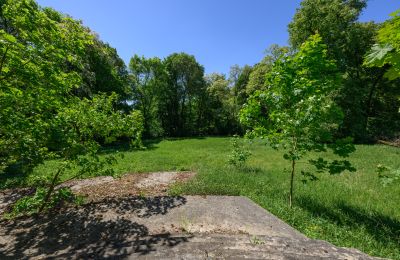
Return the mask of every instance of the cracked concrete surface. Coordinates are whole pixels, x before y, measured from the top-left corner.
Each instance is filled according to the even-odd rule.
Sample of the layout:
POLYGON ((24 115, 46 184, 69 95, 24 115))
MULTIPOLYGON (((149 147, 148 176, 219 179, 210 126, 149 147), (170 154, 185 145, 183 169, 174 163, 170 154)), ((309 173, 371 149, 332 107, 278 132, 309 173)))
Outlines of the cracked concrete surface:
POLYGON ((0 259, 41 259, 45 258, 94 259, 112 258, 117 259, 273 259, 375 259, 357 250, 337 247, 327 242, 309 239, 299 232, 245 197, 214 196, 156 197, 142 197, 128 196, 123 198, 108 198, 79 207, 62 209, 57 213, 39 218, 30 218, 0 222, 0 259))

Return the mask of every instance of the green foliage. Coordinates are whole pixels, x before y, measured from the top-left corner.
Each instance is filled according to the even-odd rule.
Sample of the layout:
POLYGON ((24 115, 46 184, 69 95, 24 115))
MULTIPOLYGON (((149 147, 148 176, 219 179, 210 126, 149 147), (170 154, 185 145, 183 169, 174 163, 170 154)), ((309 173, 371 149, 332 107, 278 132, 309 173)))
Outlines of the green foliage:
MULTIPOLYGON (((357 25, 355 24, 361 12, 366 6, 367 0, 353 0, 349 1, 343 0, 305 0, 300 3, 301 7, 297 11, 292 21, 288 26, 290 37, 290 42, 293 47, 298 48, 312 35, 319 33, 327 46, 328 54, 329 58, 334 59, 339 63, 337 65, 340 71, 344 70, 358 57, 360 58, 365 52, 365 48, 358 51, 355 49, 361 41, 354 41, 357 25)), ((362 44, 368 44, 368 41, 364 43, 362 44)))
POLYGON ((143 119, 140 113, 134 111, 129 115, 125 116, 119 111, 114 110, 114 104, 117 100, 117 96, 114 94, 110 96, 103 95, 97 96, 90 100, 86 99, 81 100, 77 98, 69 103, 68 106, 62 108, 55 119, 54 128, 54 132, 58 137, 56 146, 59 150, 53 152, 53 158, 61 159, 62 163, 53 175, 51 180, 42 180, 48 187, 47 193, 39 212, 41 212, 49 205, 55 188, 63 178, 61 177, 67 169, 77 168, 76 173, 71 179, 92 175, 113 174, 113 170, 108 167, 116 162, 115 156, 107 156, 101 159, 98 155, 98 151, 100 147, 99 140, 106 143, 111 143, 122 137, 130 138, 132 145, 141 146, 141 136, 143 129, 143 119))
POLYGON ((160 100, 160 116, 162 126, 167 136, 178 136, 197 135, 202 134, 202 130, 205 125, 205 119, 203 113, 205 109, 206 84, 204 78, 204 68, 196 60, 194 56, 183 53, 175 53, 168 56, 164 61, 165 68, 168 74, 168 83, 162 92, 160 100))
POLYGON ((42 201, 39 212, 53 205, 51 201, 61 194, 60 191, 53 195, 56 186, 67 169, 77 168, 76 177, 86 174, 99 174, 103 172, 112 173, 107 167, 116 161, 112 156, 100 159, 97 154, 101 144, 114 142, 122 138, 129 138, 133 145, 141 146, 141 136, 143 129, 143 118, 139 112, 134 111, 127 115, 116 109, 121 101, 117 94, 113 94, 113 90, 126 95, 127 76, 123 62, 118 57, 114 49, 94 38, 93 34, 79 22, 50 9, 42 9, 32 0, 21 0, 13 1, 7 0, 1 4, 0 38, 0 172, 28 173, 47 159, 58 159, 62 162, 49 179, 37 178, 36 185, 48 187, 45 196, 41 190, 31 199, 22 200, 20 206, 28 209, 38 201, 42 201), (90 83, 90 76, 93 72, 94 82, 90 83))
POLYGON ((229 82, 223 74, 212 73, 214 74, 207 75, 205 78, 207 86, 206 105, 204 110, 203 115, 206 121, 207 133, 217 135, 223 135, 236 133, 238 128, 238 124, 237 115, 235 114, 235 110, 234 97, 229 86, 229 82))
MULTIPOLYGON (((14 203, 10 212, 6 214, 5 218, 14 218, 20 216, 27 215, 31 215, 39 213, 40 208, 45 202, 47 191, 45 188, 38 188, 32 196, 27 196, 20 199, 14 203)), ((56 192, 51 198, 51 200, 47 202, 45 210, 48 210, 57 206, 59 206, 63 203, 74 203, 81 204, 82 199, 73 194, 71 190, 67 188, 59 188, 56 192)))
POLYGON ((246 93, 248 96, 253 95, 255 91, 260 90, 265 90, 266 84, 266 79, 265 75, 270 72, 274 62, 282 56, 287 55, 289 51, 289 47, 282 47, 273 43, 266 51, 266 55, 261 62, 256 64, 253 68, 249 76, 249 79, 246 88, 246 93))
POLYGON ((235 99, 234 101, 235 103, 237 112, 240 110, 241 106, 245 103, 248 96, 246 92, 246 86, 248 85, 251 73, 252 73, 253 69, 251 66, 246 65, 242 68, 237 65, 236 65, 231 68, 230 76, 230 80, 232 85, 232 89, 233 95, 235 99))
POLYGON ((379 164, 378 164, 376 168, 377 168, 378 177, 379 177, 383 185, 386 186, 395 182, 396 182, 400 181, 400 168, 396 169, 394 169, 385 165, 379 164))
POLYGON ((251 154, 251 153, 244 145, 240 144, 241 139, 237 136, 236 136, 232 138, 232 151, 230 155, 229 156, 228 163, 231 165, 238 167, 243 167, 251 154))
POLYGON ((66 69, 71 66, 80 67, 82 55, 86 45, 91 44, 92 38, 79 23, 67 17, 60 16, 58 21, 54 21, 54 15, 50 16, 44 11, 40 9, 33 0, 18 1, 6 1, 1 7, 0 50, 0 118, 1 122, 0 133, 0 171, 13 165, 22 170, 28 171, 48 157, 47 139, 51 132, 52 126, 49 122, 62 105, 66 102, 69 93, 81 83, 78 72, 66 69))
POLYGON ((74 94, 82 98, 83 97, 90 98, 96 94, 105 93, 109 94, 114 93, 118 94, 119 98, 118 106, 122 106, 123 101, 129 99, 132 93, 130 88, 128 72, 124 61, 118 56, 117 51, 108 44, 101 41, 94 33, 87 29, 89 34, 93 34, 93 43, 85 46, 85 52, 82 58, 83 64, 81 68, 74 68, 79 72, 82 79, 81 85, 73 91, 74 94))
MULTIPOLYGON (((128 129, 129 125, 126 120, 120 125, 123 115, 116 111, 111 113, 111 103, 115 104, 117 96, 113 95, 108 99, 104 96, 96 97, 90 96, 94 101, 83 99, 70 95, 81 87, 83 80, 81 74, 87 62, 85 51, 93 45, 94 39, 91 33, 78 22, 51 9, 41 9, 33 0, 6 1, 1 7, 2 23, 0 33, 0 49, 1 53, 0 80, 1 85, 0 100, 0 116, 2 124, 0 130, 0 170, 28 171, 46 159, 59 158, 67 154, 76 154, 78 150, 82 152, 92 150, 83 146, 93 147, 91 138, 95 139, 101 137, 107 142, 114 140, 125 131, 132 135, 140 129, 128 129), (103 114, 102 109, 109 109, 103 114)), ((128 120, 137 120, 137 114, 131 114, 128 120)), ((140 138, 140 134, 133 139, 140 138)))
POLYGON ((67 156, 72 159, 77 154, 86 154, 86 149, 90 150, 93 147, 98 147, 98 141, 101 140, 106 143, 111 143, 124 136, 130 138, 134 145, 140 145, 141 135, 143 128, 143 119, 139 111, 134 111, 127 115, 122 114, 121 112, 114 109, 114 105, 117 101, 117 95, 113 94, 109 96, 103 95, 94 96, 91 100, 85 98, 81 100, 77 98, 70 100, 69 104, 61 109, 55 120, 54 132, 59 138, 57 139, 60 156, 67 156))
POLYGON ((133 87, 134 98, 136 102, 134 107, 142 112, 144 119, 144 135, 149 138, 162 136, 164 133, 161 123, 160 111, 162 102, 162 92, 166 87, 167 76, 168 76, 163 63, 159 58, 151 58, 147 59, 136 55, 131 58, 129 66, 130 70, 130 75, 133 87))
POLYGON ((378 32, 377 38, 377 42, 366 55, 364 63, 367 67, 374 67, 387 68, 383 75, 391 81, 393 86, 392 89, 385 89, 386 98, 382 103, 387 104, 391 111, 388 115, 392 115, 389 123, 382 122, 385 117, 377 118, 380 125, 386 125, 393 129, 392 137, 399 134, 400 124, 400 119, 399 115, 400 107, 400 90, 398 87, 400 80, 400 9, 392 14, 392 18, 383 23, 378 32))
MULTIPOLYGON (((293 183, 296 162, 300 160, 308 151, 324 151, 330 148, 337 154, 341 156, 347 156, 352 150, 348 148, 350 142, 342 141, 334 142, 332 133, 337 129, 342 119, 342 113, 333 100, 340 82, 340 78, 334 61, 328 59, 326 47, 319 35, 314 35, 300 47, 300 51, 293 56, 283 57, 276 61, 267 78, 267 91, 258 91, 251 97, 241 113, 241 121, 250 128, 248 136, 257 136, 267 138, 270 145, 275 148, 281 148, 285 150, 284 158, 291 162, 291 183, 293 183)), ((347 169, 349 165, 335 160, 329 168, 326 162, 317 164, 320 170, 326 168, 338 170, 347 169)), ((291 184, 291 190, 289 200, 291 205, 293 188, 291 184)), ((331 174, 337 171, 330 171, 331 174)))
POLYGON ((133 99, 134 107, 142 112, 144 119, 145 136, 149 138, 163 136, 181 136, 202 135, 209 132, 207 105, 208 99, 206 82, 204 76, 204 69, 196 60, 194 56, 183 53, 174 53, 162 60, 158 58, 150 58, 140 57, 136 55, 130 59, 130 76, 133 87, 133 99))
MULTIPOLYGON (((335 100, 344 113, 344 120, 336 134, 343 137, 351 136, 358 142, 370 142, 382 138, 392 138, 397 134, 400 124, 400 114, 396 111, 400 105, 398 97, 399 93, 398 82, 389 82, 382 76, 386 74, 387 67, 377 68, 368 68, 363 65, 364 56, 373 45, 380 25, 371 22, 365 23, 356 21, 368 1, 362 0, 345 1, 341 0, 306 0, 301 2, 301 6, 297 11, 293 20, 289 25, 290 41, 293 47, 297 49, 310 36, 317 32, 323 37, 323 42, 327 45, 328 57, 337 61, 337 66, 343 77, 342 83, 335 100), (387 126, 382 129, 382 125, 387 126)), ((384 50, 379 50, 378 53, 383 54, 384 50)))
POLYGON ((369 66, 376 66, 381 67, 387 64, 392 66, 386 71, 385 76, 390 80, 396 79, 400 77, 400 9, 392 14, 392 18, 385 22, 379 30, 377 38, 378 38, 378 43, 373 46, 371 50, 366 57, 365 64, 369 66))

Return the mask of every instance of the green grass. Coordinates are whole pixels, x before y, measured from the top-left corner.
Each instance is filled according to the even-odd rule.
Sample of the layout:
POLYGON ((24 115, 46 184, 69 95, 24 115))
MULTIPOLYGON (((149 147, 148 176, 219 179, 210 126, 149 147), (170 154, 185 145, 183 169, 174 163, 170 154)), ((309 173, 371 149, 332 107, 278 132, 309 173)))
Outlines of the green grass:
MULTIPOLYGON (((123 151, 123 156, 114 168, 117 174, 168 170, 192 170, 198 173, 193 181, 173 188, 174 194, 194 194, 239 195, 246 196, 279 217, 311 238, 326 240, 338 246, 356 248, 371 255, 396 259, 400 259, 400 184, 395 184, 385 187, 381 185, 376 172, 376 164, 383 164, 395 168, 400 166, 400 149, 381 145, 358 145, 357 150, 349 159, 356 168, 357 172, 346 172, 340 175, 319 174, 320 181, 303 184, 300 175, 296 175, 294 207, 290 209, 287 201, 289 186, 289 173, 284 172, 284 168, 289 166, 280 153, 258 142, 251 144, 252 154, 245 169, 237 169, 226 164, 231 147, 229 138, 200 138, 198 139, 180 139, 149 143, 148 149, 141 151, 123 151)), ((48 162, 47 164, 37 168, 34 173, 24 178, 17 176, 1 180, 0 188, 18 185, 28 185, 34 181, 34 176, 42 175, 47 176, 54 170, 55 162, 48 162)), ((299 163, 299 170, 308 165, 299 163)), ((333 158, 331 154, 323 154, 324 157, 333 158)), ((111 149, 104 152, 116 152, 111 149)))

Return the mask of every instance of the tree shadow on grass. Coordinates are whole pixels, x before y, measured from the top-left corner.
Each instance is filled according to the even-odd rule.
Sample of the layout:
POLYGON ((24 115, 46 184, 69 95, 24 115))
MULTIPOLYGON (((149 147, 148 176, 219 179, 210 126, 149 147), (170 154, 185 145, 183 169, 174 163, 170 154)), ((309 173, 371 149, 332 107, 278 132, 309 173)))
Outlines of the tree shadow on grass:
POLYGON ((245 165, 239 168, 240 171, 247 174, 253 174, 257 175, 260 174, 264 174, 265 172, 262 168, 258 167, 251 166, 245 165))
POLYGON ((167 213, 170 209, 181 206, 186 203, 186 199, 182 197, 158 197, 150 198, 128 197, 123 199, 108 199, 95 203, 88 204, 78 208, 68 208, 40 217, 33 217, 7 222, 0 222, 0 237, 4 238, 0 243, 0 259, 26 259, 34 257, 59 258, 69 259, 74 258, 84 259, 123 258, 132 254, 141 255, 146 255, 160 247, 172 247, 189 240, 191 236, 172 236, 169 232, 151 236, 147 227, 123 217, 123 213, 137 213, 138 217, 145 218, 155 215, 167 213), (101 214, 111 209, 119 214, 117 218, 109 219, 101 214))
POLYGON ((157 138, 155 139, 147 139, 142 141, 143 147, 132 147, 129 142, 129 141, 120 142, 104 145, 100 148, 99 154, 107 155, 108 154, 113 154, 118 152, 139 151, 153 150, 158 149, 158 144, 165 139, 160 138, 157 138))
POLYGON ((19 173, 1 173, 0 171, 0 190, 5 189, 16 188, 23 187, 27 187, 27 181, 29 177, 29 174, 19 173))
POLYGON ((313 215, 327 220, 334 223, 339 226, 347 227, 351 229, 358 228, 363 228, 377 241, 384 244, 390 243, 400 245, 400 221, 375 211, 367 212, 366 210, 350 205, 343 201, 339 201, 335 207, 335 209, 329 208, 317 201, 309 197, 304 197, 299 197, 297 204, 302 208, 313 214, 313 215))

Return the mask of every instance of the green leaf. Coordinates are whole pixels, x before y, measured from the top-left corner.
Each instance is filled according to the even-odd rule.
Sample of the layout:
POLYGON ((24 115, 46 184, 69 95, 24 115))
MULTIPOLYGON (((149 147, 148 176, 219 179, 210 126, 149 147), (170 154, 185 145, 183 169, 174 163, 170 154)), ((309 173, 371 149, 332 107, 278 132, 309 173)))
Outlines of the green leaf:
POLYGON ((384 64, 384 59, 387 54, 394 49, 390 46, 392 45, 386 44, 384 45, 376 44, 371 48, 371 50, 367 56, 366 57, 365 63, 366 65, 379 66, 383 66, 384 64))

